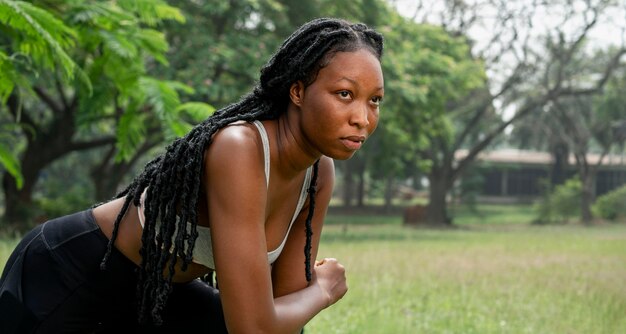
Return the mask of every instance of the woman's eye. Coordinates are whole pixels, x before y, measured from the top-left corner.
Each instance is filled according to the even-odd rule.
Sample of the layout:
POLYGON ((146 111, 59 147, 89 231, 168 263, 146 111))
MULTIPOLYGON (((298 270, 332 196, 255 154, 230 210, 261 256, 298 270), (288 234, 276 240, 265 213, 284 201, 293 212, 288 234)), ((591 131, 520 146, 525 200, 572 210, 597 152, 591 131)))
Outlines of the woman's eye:
POLYGON ((337 93, 342 99, 345 99, 350 98, 350 92, 348 91, 341 91, 337 93))
POLYGON ((376 97, 372 97, 371 101, 372 103, 373 104, 377 106, 382 102, 382 97, 378 96, 374 96, 376 97))

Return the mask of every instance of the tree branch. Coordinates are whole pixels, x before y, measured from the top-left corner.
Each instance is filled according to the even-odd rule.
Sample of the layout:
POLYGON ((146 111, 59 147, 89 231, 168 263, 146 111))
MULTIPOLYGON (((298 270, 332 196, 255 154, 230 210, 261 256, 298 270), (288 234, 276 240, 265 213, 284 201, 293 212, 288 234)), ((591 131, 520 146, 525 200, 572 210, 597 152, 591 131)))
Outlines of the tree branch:
POLYGON ((516 84, 519 80, 521 76, 519 73, 523 71, 524 65, 522 64, 518 64, 513 74, 509 77, 505 83, 497 93, 479 102, 479 104, 476 108, 474 114, 461 133, 457 138, 453 146, 454 150, 458 149, 462 145, 466 138, 478 125, 484 114, 488 111, 494 100, 498 99, 516 84))
POLYGON ((508 121, 504 122, 490 132, 477 144, 471 148, 466 156, 459 161, 458 165, 454 169, 451 176, 453 180, 459 177, 463 170, 474 160, 476 156, 492 142, 504 129, 536 108, 543 105, 548 101, 554 99, 554 93, 549 93, 542 98, 528 103, 513 117, 508 121))
POLYGON ((58 79, 59 78, 55 78, 55 85, 61 100, 64 109, 69 109, 70 105, 69 106, 68 101, 65 96, 63 87, 58 79))
MULTIPOLYGON (((560 50, 553 50, 554 53, 559 61, 559 67, 557 71, 557 76, 556 87, 560 87, 562 83, 563 79, 563 72, 567 64, 569 64, 575 52, 579 49, 586 37, 591 28, 597 23, 598 14, 596 10, 593 10, 594 15, 593 19, 584 26, 581 33, 577 38, 571 45, 569 49, 566 49, 564 53, 561 53, 560 50)), ((558 42, 562 45, 565 43, 562 31, 558 30, 562 39, 558 42)))
POLYGON ((69 151, 73 151, 86 150, 106 145, 110 144, 114 144, 116 142, 116 138, 113 136, 109 136, 88 141, 72 142, 69 147, 69 151))
POLYGON ((59 106, 57 102, 49 95, 47 93, 43 88, 36 86, 33 87, 33 88, 38 97, 50 108, 53 112, 58 114, 63 112, 63 107, 59 106))
POLYGON ((23 107, 20 102, 20 97, 17 93, 13 92, 9 97, 7 101, 7 105, 10 113, 13 117, 16 122, 21 125, 22 128, 29 127, 32 131, 36 133, 40 132, 40 128, 28 114, 24 111, 23 107), (22 109, 20 112, 20 107, 22 109))
POLYGON ((597 82, 595 87, 587 89, 562 89, 562 95, 579 95, 594 94, 600 92, 611 77, 615 69, 621 66, 620 61, 621 57, 626 53, 626 48, 620 48, 616 53, 611 59, 605 69, 601 79, 597 82))

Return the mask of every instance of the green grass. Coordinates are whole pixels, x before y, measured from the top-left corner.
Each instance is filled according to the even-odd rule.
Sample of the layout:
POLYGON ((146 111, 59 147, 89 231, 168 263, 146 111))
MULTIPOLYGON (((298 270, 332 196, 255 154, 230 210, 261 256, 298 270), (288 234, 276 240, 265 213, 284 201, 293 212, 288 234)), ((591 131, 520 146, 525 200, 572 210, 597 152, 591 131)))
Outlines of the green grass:
POLYGON ((453 217, 455 224, 464 225, 487 224, 527 224, 532 222, 535 218, 532 205, 519 204, 519 205, 512 204, 508 205, 496 204, 481 204, 474 210, 465 205, 454 205, 449 208, 449 214, 453 217))
POLYGON ((357 214, 347 215, 341 214, 343 215, 328 215, 325 221, 325 225, 340 225, 344 226, 357 225, 361 226, 364 225, 379 225, 383 224, 388 225, 398 225, 398 226, 402 224, 402 217, 398 216, 378 215, 357 214))
MULTIPOLYGON (((506 205, 498 204, 482 204, 473 209, 466 205, 454 205, 449 208, 449 214, 453 219, 454 224, 462 226, 469 225, 500 225, 523 224, 530 224, 534 219, 534 212, 531 205, 519 204, 510 204, 506 205)), ((394 210, 398 214, 392 215, 387 215, 378 213, 359 213, 359 208, 354 208, 354 214, 328 214, 325 224, 330 225, 402 225, 402 210, 394 210)))
POLYGON ((326 226, 319 257, 337 257, 346 267, 350 290, 343 300, 317 316, 308 326, 308 333, 626 333, 626 225, 608 225, 590 228, 579 226, 544 227, 524 225, 506 226, 502 225, 443 230, 412 229, 396 225, 342 226, 326 226))
MULTIPOLYGON (((587 227, 578 225, 536 226, 527 224, 531 219, 529 208, 521 206, 481 206, 479 210, 484 216, 478 216, 462 208, 455 208, 457 229, 441 230, 403 227, 401 217, 369 215, 330 215, 324 231, 319 257, 336 257, 345 265, 350 289, 344 299, 318 315, 307 327, 306 334, 355 333, 597 333, 626 333, 626 224, 610 224, 587 227)), ((4 264, 16 240, 0 240, 0 264, 4 264)))

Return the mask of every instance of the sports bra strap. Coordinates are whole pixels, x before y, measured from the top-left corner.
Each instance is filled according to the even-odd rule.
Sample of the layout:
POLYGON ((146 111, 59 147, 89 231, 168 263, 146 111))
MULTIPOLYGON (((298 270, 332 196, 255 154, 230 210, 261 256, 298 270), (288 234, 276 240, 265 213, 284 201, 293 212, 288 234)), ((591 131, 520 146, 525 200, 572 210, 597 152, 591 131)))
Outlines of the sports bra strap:
POLYGON ((266 182, 266 186, 269 187, 270 167, 270 150, 268 136, 266 131, 263 125, 260 121, 256 120, 252 122, 258 129, 261 136, 263 146, 264 154, 265 168, 266 182))

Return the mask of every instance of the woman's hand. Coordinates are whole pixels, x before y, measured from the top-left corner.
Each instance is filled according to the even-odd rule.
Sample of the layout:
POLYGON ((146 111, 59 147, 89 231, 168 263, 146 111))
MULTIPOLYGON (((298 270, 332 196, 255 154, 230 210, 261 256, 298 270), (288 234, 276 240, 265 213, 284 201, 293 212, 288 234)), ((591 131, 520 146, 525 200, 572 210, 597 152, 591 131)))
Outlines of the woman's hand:
POLYGON ((317 284, 328 299, 327 307, 335 303, 344 296, 348 289, 345 274, 345 269, 335 258, 326 258, 322 260, 316 261, 314 268, 314 284, 317 284))

